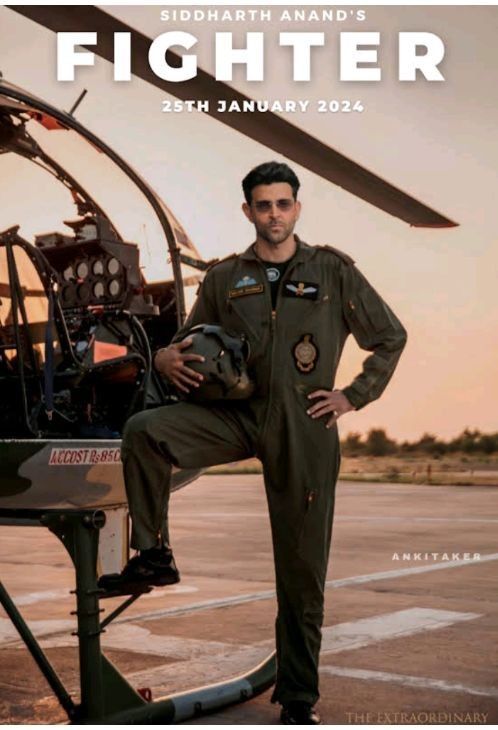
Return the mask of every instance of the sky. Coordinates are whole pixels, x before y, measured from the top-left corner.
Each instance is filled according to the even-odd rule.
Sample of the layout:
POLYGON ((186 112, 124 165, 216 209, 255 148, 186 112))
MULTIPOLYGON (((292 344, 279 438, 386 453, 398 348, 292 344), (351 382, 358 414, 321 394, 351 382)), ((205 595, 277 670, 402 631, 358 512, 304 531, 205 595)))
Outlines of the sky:
MULTIPOLYGON (((468 427, 488 432, 498 430, 497 403, 498 302, 496 292, 497 248, 498 122, 496 46, 498 7, 448 6, 367 6, 365 22, 300 24, 278 21, 282 7, 271 6, 272 20, 268 22, 163 22, 159 13, 164 6, 102 7, 153 38, 166 30, 186 30, 199 38, 195 49, 200 67, 214 74, 214 31, 234 31, 234 43, 243 43, 245 31, 265 31, 265 81, 246 82, 242 68, 236 68, 232 85, 249 96, 262 99, 311 99, 309 112, 288 114, 285 118, 460 224, 457 229, 414 229, 289 161, 300 177, 303 212, 296 231, 307 243, 330 244, 352 255, 361 270, 399 316, 409 333, 408 343, 397 370, 382 398, 359 412, 346 414, 339 423, 342 434, 382 427, 396 439, 414 439, 427 432, 449 439, 468 427), (444 82, 399 82, 396 77, 397 33, 416 30, 437 33, 445 42, 446 56, 440 67, 444 82), (338 75, 338 32, 346 30, 381 32, 381 82, 340 82, 338 75), (313 57, 311 82, 292 82, 289 50, 278 47, 279 31, 323 30, 327 42, 313 57), (361 113, 320 114, 314 110, 316 99, 361 99, 366 110, 361 113)), ((0 6, 0 68, 6 79, 67 111, 84 87, 89 89, 76 117, 126 158, 148 180, 179 219, 203 256, 210 258, 244 250, 253 239, 253 230, 241 213, 241 178, 256 164, 276 157, 275 153, 201 113, 162 114, 162 100, 172 97, 138 79, 123 83, 113 82, 111 64, 97 58, 95 67, 77 69, 75 82, 56 82, 56 35, 0 6)), ((336 388, 350 383, 365 356, 350 337, 337 377, 336 388)), ((11 224, 30 207, 34 212, 40 183, 33 181, 2 223, 11 224)), ((1 161, 4 191, 13 187, 22 162, 1 161)), ((131 207, 124 195, 116 209, 124 224, 131 207)), ((46 230, 43 219, 32 214, 29 222, 46 230)))

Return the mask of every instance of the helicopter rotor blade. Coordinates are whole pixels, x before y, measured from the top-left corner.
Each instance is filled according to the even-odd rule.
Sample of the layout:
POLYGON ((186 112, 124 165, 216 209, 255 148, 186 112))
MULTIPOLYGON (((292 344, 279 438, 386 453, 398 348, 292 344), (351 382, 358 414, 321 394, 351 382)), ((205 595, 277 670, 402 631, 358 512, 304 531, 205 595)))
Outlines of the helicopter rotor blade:
MULTIPOLYGON (((216 111, 217 100, 236 101, 241 106, 248 97, 200 69, 193 79, 179 83, 165 81, 154 74, 148 63, 148 55, 151 39, 96 6, 69 6, 17 5, 7 7, 55 32, 98 31, 98 44, 87 48, 113 64, 114 58, 114 32, 131 32, 133 53, 131 70, 133 74, 179 99, 205 99, 210 101, 208 114, 229 127, 262 144, 367 202, 415 227, 445 228, 459 225, 294 125, 272 112, 256 112, 236 114, 216 111)), ((170 66, 181 65, 181 56, 168 49, 165 59, 170 66)))

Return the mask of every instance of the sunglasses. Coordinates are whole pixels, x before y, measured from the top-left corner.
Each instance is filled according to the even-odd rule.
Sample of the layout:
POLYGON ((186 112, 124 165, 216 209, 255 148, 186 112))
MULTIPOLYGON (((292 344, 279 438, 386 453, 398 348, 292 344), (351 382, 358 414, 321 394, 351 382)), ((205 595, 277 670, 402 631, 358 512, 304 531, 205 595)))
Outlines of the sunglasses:
POLYGON ((285 198, 276 201, 262 200, 254 202, 253 205, 256 210, 263 213, 271 211, 274 204, 279 211, 289 211, 293 206, 295 201, 293 199, 285 198))

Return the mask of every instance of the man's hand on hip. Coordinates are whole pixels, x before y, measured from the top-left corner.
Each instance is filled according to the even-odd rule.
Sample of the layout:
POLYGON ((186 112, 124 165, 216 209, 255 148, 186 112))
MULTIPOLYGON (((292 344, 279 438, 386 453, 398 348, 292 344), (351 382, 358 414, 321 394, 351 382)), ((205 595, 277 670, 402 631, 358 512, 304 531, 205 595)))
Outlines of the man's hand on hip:
POLYGON ((185 363, 193 361, 204 362, 205 358, 202 355, 183 353, 183 350, 187 349, 192 343, 192 339, 188 338, 178 343, 175 343, 158 351, 154 359, 154 366, 159 373, 167 378, 180 390, 187 393, 190 392, 189 386, 197 388, 203 379, 203 376, 187 366, 185 363))
POLYGON ((306 412, 313 419, 320 418, 328 414, 333 414, 327 419, 326 428, 330 428, 335 424, 339 417, 349 411, 354 410, 354 407, 341 390, 330 390, 321 389, 313 392, 307 398, 311 400, 318 399, 306 412))

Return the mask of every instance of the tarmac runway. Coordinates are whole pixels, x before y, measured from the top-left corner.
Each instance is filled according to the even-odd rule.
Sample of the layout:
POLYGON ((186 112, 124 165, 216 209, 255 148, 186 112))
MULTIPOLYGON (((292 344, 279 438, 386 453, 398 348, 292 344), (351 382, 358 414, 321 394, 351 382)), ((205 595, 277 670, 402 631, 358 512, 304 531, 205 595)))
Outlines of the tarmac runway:
MULTIPOLYGON (((498 724, 498 488, 488 487, 422 486, 346 482, 338 485, 332 551, 327 586, 321 665, 321 697, 318 708, 326 724, 498 724)), ((171 498, 171 530, 173 547, 182 576, 182 583, 144 595, 101 636, 106 653, 135 687, 150 687, 154 698, 232 677, 251 669, 272 651, 275 609, 274 582, 269 524, 261 476, 257 475, 204 476, 171 498)), ((0 545, 0 576, 68 687, 78 697, 73 608, 74 571, 63 547, 45 528, 3 527, 0 545)), ((66 721, 64 714, 6 616, 0 612, 0 720, 4 723, 52 723, 66 721)), ((278 707, 269 703, 270 691, 248 702, 185 724, 277 724, 278 707)), ((108 613, 120 600, 114 599, 100 602, 108 613)))

